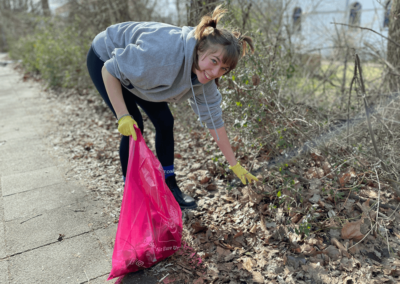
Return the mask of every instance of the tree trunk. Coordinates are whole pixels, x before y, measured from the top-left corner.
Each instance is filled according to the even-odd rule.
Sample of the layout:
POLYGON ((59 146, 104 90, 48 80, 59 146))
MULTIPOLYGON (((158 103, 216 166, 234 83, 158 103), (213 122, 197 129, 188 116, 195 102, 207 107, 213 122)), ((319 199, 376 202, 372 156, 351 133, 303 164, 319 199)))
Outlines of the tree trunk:
MULTIPOLYGON (((400 0, 392 0, 392 4, 390 13, 389 24, 389 37, 398 43, 400 43, 400 16, 399 18, 400 10, 400 0)), ((397 69, 397 73, 400 74, 400 48, 395 45, 395 44, 388 42, 387 47, 387 60, 397 69)), ((393 75, 394 72, 391 70, 388 76, 389 87, 392 92, 398 92, 400 89, 400 77, 397 75, 393 75)))
POLYGON ((191 0, 188 9, 188 26, 196 26, 199 24, 200 20, 204 15, 212 13, 212 12, 215 8, 217 3, 215 0, 191 0))
POLYGON ((43 13, 43 15, 47 17, 50 16, 50 12, 48 0, 41 0, 42 9, 43 13))
POLYGON ((5 52, 7 49, 7 42, 4 27, 3 29, 3 25, 0 24, 1 39, 1 43, 0 50, 1 52, 5 52))
POLYGON ((130 17, 129 11, 128 0, 118 0, 120 1, 115 1, 117 8, 117 22, 125 22, 133 20, 130 17))

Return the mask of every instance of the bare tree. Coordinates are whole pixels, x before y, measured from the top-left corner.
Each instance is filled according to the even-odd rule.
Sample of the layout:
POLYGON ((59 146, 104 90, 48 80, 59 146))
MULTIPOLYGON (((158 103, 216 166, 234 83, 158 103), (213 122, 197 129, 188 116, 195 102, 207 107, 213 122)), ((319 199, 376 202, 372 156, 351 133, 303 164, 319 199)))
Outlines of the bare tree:
MULTIPOLYGON (((400 11, 400 0, 392 0, 391 13, 390 11, 389 33, 389 37, 396 42, 400 42, 400 17, 399 19, 400 11)), ((399 72, 400 62, 400 48, 394 44, 388 41, 387 50, 387 61, 392 63, 392 64, 399 72)), ((400 90, 400 77, 392 72, 389 72, 388 76, 389 86, 391 91, 396 92, 400 90)))
POLYGON ((129 0, 118 0, 114 1, 110 1, 115 5, 115 9, 116 17, 118 22, 122 22, 131 21, 132 19, 130 18, 129 9, 129 0))
POLYGON ((50 12, 48 0, 41 0, 42 9, 44 17, 45 16, 50 16, 50 12))
POLYGON ((196 26, 199 22, 201 18, 202 17, 207 14, 211 12, 216 8, 217 2, 214 0, 191 0, 188 9, 188 26, 196 26))

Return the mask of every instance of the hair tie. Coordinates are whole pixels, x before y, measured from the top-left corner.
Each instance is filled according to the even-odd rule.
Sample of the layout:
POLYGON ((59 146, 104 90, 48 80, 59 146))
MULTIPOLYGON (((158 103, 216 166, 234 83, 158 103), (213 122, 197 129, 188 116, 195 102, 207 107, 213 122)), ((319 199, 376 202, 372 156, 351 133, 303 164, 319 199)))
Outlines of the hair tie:
POLYGON ((209 26, 215 29, 216 29, 217 25, 217 21, 213 19, 212 18, 209 22, 209 26))

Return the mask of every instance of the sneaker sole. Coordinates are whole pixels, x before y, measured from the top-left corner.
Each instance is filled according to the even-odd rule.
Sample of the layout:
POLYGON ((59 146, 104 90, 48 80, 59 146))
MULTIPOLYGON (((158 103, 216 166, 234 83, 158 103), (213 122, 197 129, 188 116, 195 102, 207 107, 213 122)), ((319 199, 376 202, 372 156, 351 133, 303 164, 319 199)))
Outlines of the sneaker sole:
POLYGON ((191 206, 182 206, 180 205, 181 210, 190 209, 195 209, 199 206, 196 204, 195 204, 191 206))

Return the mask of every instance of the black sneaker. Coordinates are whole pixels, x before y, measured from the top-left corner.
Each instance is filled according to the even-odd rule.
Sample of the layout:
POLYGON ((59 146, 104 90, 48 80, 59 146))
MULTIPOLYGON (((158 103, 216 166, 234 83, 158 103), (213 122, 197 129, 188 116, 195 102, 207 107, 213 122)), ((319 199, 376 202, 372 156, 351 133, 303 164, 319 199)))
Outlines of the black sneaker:
POLYGON ((169 176, 171 177, 166 178, 166 183, 169 188, 173 194, 180 207, 182 210, 187 209, 193 209, 197 208, 197 205, 194 199, 190 196, 183 193, 182 192, 179 188, 176 181, 175 175, 169 176))

